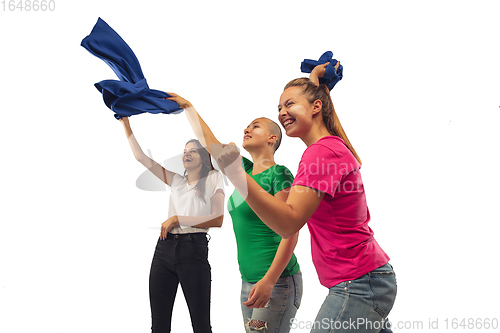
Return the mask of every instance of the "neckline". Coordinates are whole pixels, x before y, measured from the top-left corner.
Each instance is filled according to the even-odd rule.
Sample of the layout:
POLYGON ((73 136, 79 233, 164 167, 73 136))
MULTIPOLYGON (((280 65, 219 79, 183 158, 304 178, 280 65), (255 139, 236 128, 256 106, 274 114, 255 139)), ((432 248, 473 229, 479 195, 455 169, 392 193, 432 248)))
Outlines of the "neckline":
POLYGON ((250 175, 252 176, 256 176, 261 174, 269 170, 277 165, 276 163, 271 166, 268 168, 256 174, 253 174, 253 161, 252 164, 252 169, 250 171, 250 175))
POLYGON ((328 139, 333 138, 337 140, 339 140, 343 143, 345 144, 345 143, 342 138, 338 137, 340 136, 331 135, 327 135, 329 136, 325 136, 321 138, 314 143, 313 144, 319 143, 321 141, 325 139, 328 139))

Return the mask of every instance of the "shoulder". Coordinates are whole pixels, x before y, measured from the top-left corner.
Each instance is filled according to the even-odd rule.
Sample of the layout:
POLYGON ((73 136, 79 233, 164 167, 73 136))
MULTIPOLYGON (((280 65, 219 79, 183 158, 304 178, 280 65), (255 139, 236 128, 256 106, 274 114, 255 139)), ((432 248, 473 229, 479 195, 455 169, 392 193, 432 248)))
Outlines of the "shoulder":
POLYGON ((247 173, 253 169, 253 162, 246 158, 247 157, 242 157, 242 166, 247 173))
POLYGON ((179 174, 175 173, 172 179, 172 187, 177 186, 183 183, 187 183, 187 178, 179 174))
POLYGON ((274 170, 274 174, 275 176, 286 177, 291 177, 293 180, 293 175, 291 171, 285 166, 284 165, 276 164, 274 170))
POLYGON ((224 185, 222 173, 219 171, 214 169, 209 172, 207 176, 207 182, 211 184, 216 188, 223 188, 224 185))
POLYGON ((322 138, 315 143, 309 146, 304 152, 302 158, 302 162, 315 161, 319 159, 323 161, 330 159, 341 159, 352 154, 342 139, 336 136, 328 136, 322 138))
POLYGON ((212 170, 208 173, 207 178, 212 179, 217 179, 222 178, 222 175, 220 171, 215 169, 212 170))

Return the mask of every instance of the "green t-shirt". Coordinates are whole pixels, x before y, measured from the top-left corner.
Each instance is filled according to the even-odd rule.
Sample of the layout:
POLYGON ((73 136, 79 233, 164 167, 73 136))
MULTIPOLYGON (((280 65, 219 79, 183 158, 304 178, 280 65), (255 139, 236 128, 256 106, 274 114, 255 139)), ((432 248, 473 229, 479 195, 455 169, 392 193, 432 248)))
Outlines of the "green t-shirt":
MULTIPOLYGON (((231 216, 237 244, 239 269, 243 280, 252 283, 261 280, 267 272, 273 261, 282 238, 262 222, 249 206, 243 199, 239 192, 235 190, 228 200, 228 210, 231 216)), ((294 177, 286 167, 277 164, 256 175, 252 175, 253 163, 249 160, 243 157, 242 162, 245 171, 265 190, 272 195, 292 185, 294 177)), ((280 277, 286 277, 297 273, 300 268, 294 253, 280 277)))

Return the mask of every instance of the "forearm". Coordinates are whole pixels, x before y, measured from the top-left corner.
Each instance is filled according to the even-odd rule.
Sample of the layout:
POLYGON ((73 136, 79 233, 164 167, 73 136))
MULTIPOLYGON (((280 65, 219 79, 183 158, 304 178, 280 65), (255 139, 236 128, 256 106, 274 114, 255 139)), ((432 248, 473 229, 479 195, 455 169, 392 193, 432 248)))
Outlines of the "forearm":
POLYGON ((287 239, 282 239, 279 246, 274 259, 270 267, 265 275, 263 279, 270 281, 274 285, 280 277, 286 267, 289 263, 298 240, 298 232, 291 237, 287 239))
POLYGON ((148 159, 145 157, 147 157, 142 150, 142 149, 139 145, 133 133, 131 133, 128 137, 129 144, 136 159, 138 161, 145 165, 147 167, 151 167, 148 165, 146 165, 148 159))
POLYGON ((123 122, 123 126, 125 131, 126 136, 135 158, 142 163, 142 162, 146 156, 139 145, 134 135, 128 122, 123 122))
POLYGON ((122 122, 129 144, 136 159, 138 161, 153 173, 157 177, 166 184, 170 185, 175 174, 165 169, 160 165, 156 162, 144 154, 135 137, 130 127, 129 122, 127 117, 125 117, 120 120, 122 122))
POLYGON ((190 226, 199 228, 222 227, 223 216, 218 213, 213 213, 205 216, 177 216, 178 224, 185 226, 190 226))
POLYGON ((240 173, 237 175, 233 175, 228 177, 238 191, 245 199, 248 204, 256 214, 266 225, 285 239, 289 238, 299 231, 308 219, 304 220, 292 208, 289 204, 278 199, 273 196, 266 191, 247 174, 240 173))
POLYGON ((316 73, 313 71, 312 71, 309 76, 309 80, 315 84, 317 86, 319 86, 319 79, 317 73, 316 73))
POLYGON ((201 117, 192 105, 184 109, 184 112, 196 136, 202 145, 207 148, 207 150, 212 154, 212 145, 217 144, 215 145, 220 145, 220 143, 215 136, 208 126, 201 117))

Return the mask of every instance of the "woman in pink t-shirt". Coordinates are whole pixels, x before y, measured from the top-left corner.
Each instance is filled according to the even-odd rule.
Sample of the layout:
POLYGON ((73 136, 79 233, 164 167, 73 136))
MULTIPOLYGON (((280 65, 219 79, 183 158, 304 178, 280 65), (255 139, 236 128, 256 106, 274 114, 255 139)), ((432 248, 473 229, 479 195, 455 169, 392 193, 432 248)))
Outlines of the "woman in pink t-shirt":
POLYGON ((376 241, 368 224, 370 216, 366 202, 363 184, 360 173, 361 161, 346 136, 335 112, 328 88, 319 84, 318 78, 323 76, 327 64, 316 66, 309 77, 293 80, 287 84, 280 98, 279 107, 279 120, 288 136, 300 138, 307 146, 300 163, 296 177, 286 202, 281 202, 262 190, 258 184, 245 174, 241 166, 239 153, 234 145, 226 146, 218 158, 218 163, 239 192, 246 197, 246 201, 263 222, 284 238, 291 237, 307 223, 311 236, 312 258, 321 284, 330 289, 329 293, 311 327, 313 332, 391 332, 387 316, 393 305, 396 294, 396 278, 388 257, 376 241))

